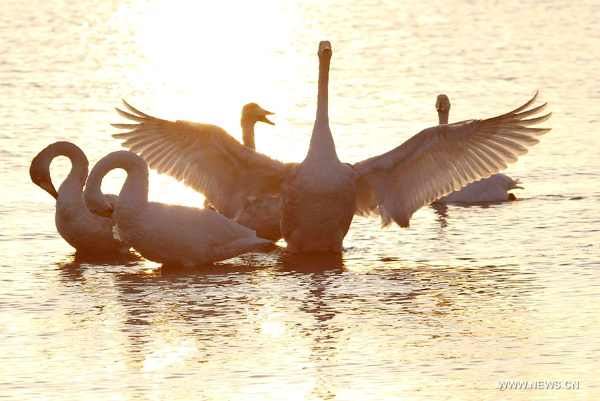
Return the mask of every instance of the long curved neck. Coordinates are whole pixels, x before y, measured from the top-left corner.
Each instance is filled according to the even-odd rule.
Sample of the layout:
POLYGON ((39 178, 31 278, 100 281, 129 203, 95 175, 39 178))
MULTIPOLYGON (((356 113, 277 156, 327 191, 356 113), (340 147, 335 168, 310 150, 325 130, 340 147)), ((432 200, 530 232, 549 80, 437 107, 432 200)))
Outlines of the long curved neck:
POLYGON ((439 124, 448 124, 449 118, 449 110, 444 110, 446 111, 438 111, 439 124))
POLYGON ((330 62, 330 55, 322 55, 319 60, 319 76, 318 87, 317 110, 316 117, 307 158, 331 159, 338 160, 335 148, 335 144, 331 132, 329 125, 328 108, 328 89, 330 62))
POLYGON ((101 184, 103 179, 111 170, 119 168, 124 169, 127 173, 127 177, 123 186, 120 192, 117 204, 117 209, 127 208, 139 212, 147 205, 148 201, 149 174, 147 165, 142 158, 131 152, 125 151, 117 151, 109 154, 102 159, 95 165, 90 174, 86 188, 86 198, 88 192, 93 193, 93 196, 103 196, 101 192, 101 184))
POLYGON ((244 145, 256 151, 255 142, 255 132, 254 130, 256 122, 242 117, 241 122, 243 141, 244 145))
POLYGON ((57 142, 49 147, 50 157, 49 164, 55 157, 64 156, 70 159, 72 167, 69 173, 58 190, 59 196, 63 201, 76 200, 81 200, 81 193, 88 176, 89 161, 81 149, 74 144, 67 142, 57 142))

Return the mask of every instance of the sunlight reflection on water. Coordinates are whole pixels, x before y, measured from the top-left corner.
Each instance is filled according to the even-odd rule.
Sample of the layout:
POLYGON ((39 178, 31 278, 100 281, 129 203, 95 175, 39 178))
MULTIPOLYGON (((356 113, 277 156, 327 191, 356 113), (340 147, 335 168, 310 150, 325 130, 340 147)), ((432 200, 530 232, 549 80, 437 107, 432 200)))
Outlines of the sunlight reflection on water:
MULTIPOLYGON (((598 106, 598 36, 593 34, 600 10, 595 2, 410 3, 394 1, 372 2, 257 1, 212 3, 176 1, 36 2, 7 0, 0 7, 5 18, 0 20, 2 124, 1 181, 6 195, 0 205, 1 235, 0 347, 2 392, 18 399, 136 399, 371 399, 532 399, 597 398, 599 264, 600 168, 594 113, 598 106), (31 158, 51 141, 68 139, 83 147, 92 164, 109 151, 120 149, 109 123, 120 120, 113 110, 122 96, 156 116, 217 124, 240 138, 239 116, 242 104, 253 101, 275 112, 275 127, 257 126, 257 149, 284 161, 299 161, 305 156, 314 120, 317 71, 316 46, 320 39, 332 40, 334 51, 331 74, 331 124, 341 160, 353 162, 387 151, 421 129, 437 123, 435 96, 442 91, 452 97, 452 121, 492 116, 521 104, 539 87, 555 113, 550 123, 554 130, 507 172, 525 182, 517 202, 480 206, 425 207, 414 215, 410 229, 381 228, 378 219, 355 218, 342 256, 288 255, 281 247, 265 254, 248 254, 199 270, 165 268, 136 256, 92 258, 75 255, 54 229, 52 199, 30 183, 27 171, 31 158), (498 380, 556 380, 581 380, 578 393, 498 391, 498 380)), ((204 198, 171 179, 151 173, 151 200, 199 206, 204 198)), ((105 191, 118 193, 125 174, 116 171, 106 179, 105 191)), ((58 183, 68 170, 68 161, 58 158, 51 168, 58 183)))

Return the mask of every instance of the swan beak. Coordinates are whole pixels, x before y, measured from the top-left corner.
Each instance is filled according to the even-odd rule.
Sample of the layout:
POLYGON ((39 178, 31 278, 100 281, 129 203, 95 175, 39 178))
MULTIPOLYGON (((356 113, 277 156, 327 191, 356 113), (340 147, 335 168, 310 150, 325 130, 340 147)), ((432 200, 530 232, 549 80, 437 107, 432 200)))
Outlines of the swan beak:
POLYGON ((51 182, 47 181, 40 181, 38 185, 56 199, 58 199, 58 194, 54 186, 51 182))
POLYGON ((271 112, 264 110, 265 115, 262 115, 257 118, 257 121, 259 121, 272 125, 276 125, 265 116, 268 115, 272 115, 276 113, 271 112))
POLYGON ((97 214, 102 217, 111 218, 114 211, 114 209, 107 209, 105 210, 99 211, 97 214))
POLYGON ((447 96, 443 94, 439 94, 436 101, 435 107, 438 112, 442 112, 449 111, 450 109, 450 102, 447 96))
POLYGON ((438 99, 436 103, 436 110, 439 112, 443 111, 444 107, 444 101, 438 99))
POLYGON ((332 51, 331 43, 328 41, 321 41, 319 45, 318 55, 320 58, 323 54, 327 54, 331 55, 332 51))

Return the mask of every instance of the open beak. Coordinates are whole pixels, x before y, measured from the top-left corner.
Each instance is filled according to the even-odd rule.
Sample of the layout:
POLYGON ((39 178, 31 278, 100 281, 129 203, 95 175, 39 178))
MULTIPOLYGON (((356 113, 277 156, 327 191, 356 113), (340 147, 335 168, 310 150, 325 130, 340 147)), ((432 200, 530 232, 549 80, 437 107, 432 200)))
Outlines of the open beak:
POLYGON ((97 214, 102 217, 111 218, 114 211, 114 209, 110 208, 112 209, 108 209, 98 212, 97 214))
POLYGON ((271 125, 276 125, 265 116, 267 115, 271 115, 276 114, 265 110, 265 115, 261 116, 258 117, 257 120, 271 125))
POLYGON ((54 186, 51 182, 47 181, 40 181, 38 185, 56 199, 58 199, 58 194, 54 186))

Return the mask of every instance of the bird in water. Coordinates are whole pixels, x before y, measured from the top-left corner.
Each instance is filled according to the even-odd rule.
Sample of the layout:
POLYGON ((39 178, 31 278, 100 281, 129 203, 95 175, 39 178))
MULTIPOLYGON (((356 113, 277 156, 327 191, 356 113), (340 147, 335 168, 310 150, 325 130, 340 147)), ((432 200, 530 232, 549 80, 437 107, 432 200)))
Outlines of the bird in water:
POLYGON ((316 117, 307 156, 301 163, 283 163, 244 146, 222 129, 206 131, 201 124, 185 121, 169 121, 153 117, 133 108, 123 116, 137 123, 117 126, 131 130, 117 135, 125 147, 137 152, 158 172, 168 174, 205 195, 219 212, 235 219, 243 212, 247 197, 282 195, 281 230, 290 252, 339 252, 354 215, 380 215, 383 227, 395 222, 402 227, 408 227, 412 214, 420 208, 470 183, 495 174, 527 152, 527 148, 538 143, 537 136, 547 133, 550 129, 529 127, 546 121, 552 113, 528 119, 544 110, 547 104, 531 108, 538 95, 511 112, 491 118, 470 120, 427 128, 397 147, 383 154, 349 165, 339 160, 329 124, 328 103, 328 84, 332 51, 330 42, 324 41, 318 45, 319 73, 316 117))
POLYGON ((272 241, 256 237, 255 232, 212 210, 195 208, 148 201, 149 179, 148 167, 145 161, 135 153, 127 151, 117 151, 109 154, 97 162, 90 173, 84 193, 85 202, 92 213, 102 216, 111 216, 116 224, 118 236, 128 243, 146 259, 167 264, 190 266, 204 265, 234 257, 246 252, 261 249, 272 241), (104 176, 117 167, 127 171, 127 177, 119 195, 116 205, 112 205, 101 192, 101 186, 104 176))
MULTIPOLYGON (((114 237, 113 232, 114 221, 110 218, 102 217, 90 213, 84 202, 82 195, 84 186, 88 176, 89 161, 83 151, 75 144, 65 141, 61 141, 49 145, 35 156, 31 163, 30 170, 30 177, 33 182, 56 199, 55 223, 58 231, 62 238, 80 253, 127 253, 129 246, 114 237), (50 165, 57 156, 66 156, 70 161, 72 166, 68 175, 57 192, 53 184, 50 173, 50 165)), ((109 194, 105 196, 112 205, 116 202, 117 197, 109 194)))
MULTIPOLYGON (((499 202, 512 200, 516 200, 516 196, 508 191, 515 189, 522 189, 519 179, 514 179, 502 173, 498 173, 471 183, 457 191, 455 191, 437 200, 438 203, 472 203, 499 202)), ((440 94, 437 98, 435 107, 438 113, 439 124, 448 124, 451 105, 448 95, 440 94)))

